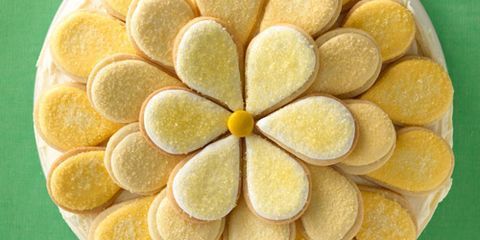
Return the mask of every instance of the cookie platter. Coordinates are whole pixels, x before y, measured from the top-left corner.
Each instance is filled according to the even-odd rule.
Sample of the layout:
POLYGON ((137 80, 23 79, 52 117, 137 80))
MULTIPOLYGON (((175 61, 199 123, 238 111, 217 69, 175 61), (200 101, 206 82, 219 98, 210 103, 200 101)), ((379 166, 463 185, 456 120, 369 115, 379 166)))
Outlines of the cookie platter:
MULTIPOLYGON (((370 175, 366 177, 357 175, 369 172, 370 168, 366 172, 364 168, 350 167, 339 162, 335 167, 336 171, 347 177, 348 181, 352 181, 361 186, 360 191, 362 190, 364 206, 362 211, 368 210, 376 201, 381 202, 388 206, 390 200, 401 204, 413 217, 416 231, 414 235, 420 235, 432 217, 438 205, 447 195, 450 189, 452 182, 450 178, 451 172, 448 173, 448 178, 433 190, 423 192, 419 189, 416 195, 410 192, 415 190, 407 191, 393 187, 394 183, 387 184, 381 181, 382 174, 370 175), (382 187, 386 187, 398 193, 383 190, 382 187), (370 201, 374 201, 372 205, 370 201)), ((91 229, 97 229, 111 213, 121 214, 121 212, 114 211, 122 208, 122 206, 131 206, 131 208, 137 208, 136 211, 145 214, 151 204, 149 211, 160 210, 165 208, 162 199, 171 197, 176 194, 177 198, 180 191, 175 192, 170 185, 165 190, 148 188, 150 189, 138 191, 132 191, 138 194, 133 194, 126 190, 119 191, 111 197, 111 201, 107 201, 104 206, 98 206, 102 209, 110 205, 114 202, 112 207, 104 211, 95 211, 86 213, 81 211, 81 213, 64 206, 60 208, 60 212, 67 223, 79 239, 96 239, 92 234, 91 229), (145 197, 143 196, 159 192, 152 197, 145 197), (142 200, 136 202, 133 200, 141 197, 142 200), (133 201, 137 204, 127 205, 133 201)), ((35 88, 35 104, 37 105, 42 94, 58 84, 67 83, 80 88, 86 88, 79 83, 78 77, 65 73, 66 71, 55 62, 50 45, 56 28, 71 14, 80 10, 94 11, 102 14, 109 15, 122 19, 128 18, 128 16, 124 16, 113 10, 100 0, 64 0, 59 9, 53 21, 37 64, 37 72, 35 88)), ((426 12, 421 4, 419 0, 403 0, 401 3, 409 9, 415 18, 416 28, 416 32, 415 39, 412 45, 407 48, 404 55, 411 55, 427 57, 432 59, 446 70, 446 64, 440 43, 434 29, 426 12)), ((303 234, 305 239, 310 239, 306 233, 315 234, 315 229, 309 228, 308 217, 315 217, 310 214, 304 214, 306 209, 296 211, 296 214, 286 214, 286 217, 271 213, 268 208, 263 207, 259 204, 252 200, 236 202, 237 206, 234 211, 234 216, 243 216, 247 218, 244 214, 250 210, 254 209, 256 217, 262 218, 268 222, 279 223, 291 223, 283 230, 289 232, 290 238, 297 238, 302 239, 298 236, 303 234), (296 227, 293 220, 300 218, 302 214, 304 216, 303 225, 297 221, 296 227)), ((104 155, 112 157, 113 151, 108 152, 109 144, 113 148, 117 147, 128 137, 134 132, 139 136, 148 136, 151 144, 157 146, 161 146, 160 150, 170 150, 169 153, 176 150, 171 146, 167 146, 159 140, 155 138, 154 127, 147 126, 144 118, 149 117, 144 112, 151 111, 148 104, 144 104, 142 109, 142 113, 140 119, 141 124, 129 124, 123 127, 123 123, 130 123, 127 116, 121 116, 127 118, 124 122, 121 118, 118 122, 122 122, 122 127, 110 140, 94 145, 107 146, 107 150, 104 155)), ((258 115, 267 116, 264 121, 262 120, 257 122, 257 128, 252 131, 257 131, 271 139, 272 143, 256 137, 247 137, 245 149, 248 145, 255 146, 262 146, 262 149, 270 149, 269 152, 275 152, 277 148, 271 146, 280 146, 292 153, 295 159, 299 158, 308 164, 313 163, 312 165, 321 165, 323 164, 315 164, 317 161, 305 153, 299 153, 292 149, 292 145, 284 142, 275 135, 275 131, 268 128, 268 119, 270 112, 262 112, 265 108, 258 108, 263 110, 258 112, 258 115)), ((44 132, 42 135, 37 126, 35 130, 37 146, 41 163, 43 170, 49 181, 51 181, 52 169, 56 169, 62 162, 62 158, 72 157, 63 155, 62 151, 58 151, 45 141, 44 132)), ((452 106, 450 105, 448 111, 443 111, 442 116, 434 121, 427 124, 420 124, 445 140, 451 147, 453 143, 452 106)), ((176 210, 180 209, 179 213, 189 215, 194 221, 200 220, 201 223, 204 219, 210 221, 218 220, 218 217, 213 217, 210 215, 201 214, 187 207, 188 202, 183 200, 177 200, 176 210)), ((421 138, 425 132, 425 129, 409 128, 397 131, 397 148, 399 144, 406 145, 409 138, 421 138), (400 141, 400 137, 404 138, 404 144, 400 141)), ((194 91, 185 91, 183 84, 167 84, 170 85, 179 85, 157 93, 157 95, 151 96, 146 100, 150 104, 154 100, 167 97, 167 93, 174 93, 191 94, 198 97, 194 91)), ((217 229, 208 231, 213 232, 217 232, 216 236, 210 236, 211 239, 217 239, 221 237, 228 239, 229 231, 237 231, 241 234, 241 230, 226 226, 225 220, 220 221, 216 221, 216 225, 212 224, 211 228, 217 229)), ((281 108, 286 111, 289 106, 315 100, 330 101, 336 102, 334 98, 329 95, 315 94, 311 93, 296 100, 287 107, 281 108)), ((315 187, 314 183, 318 181, 318 174, 326 175, 333 174, 329 169, 317 168, 313 166, 308 167, 314 170, 305 171, 311 185, 307 184, 307 188, 315 187)), ((127 60, 137 59, 137 57, 130 55, 117 55, 109 59, 104 60, 103 65, 100 63, 91 71, 98 74, 112 62, 116 62, 127 60)), ((184 167, 189 163, 173 158, 172 162, 181 162, 177 167, 173 166, 168 167, 174 169, 171 176, 185 176, 190 168, 184 167)), ((318 45, 342 33, 323 30, 322 33, 315 37, 318 45), (327 34, 321 35, 326 32, 327 34)), ((351 112, 355 113, 355 106, 366 105, 362 96, 362 100, 350 100, 342 101, 342 104, 349 107, 351 112)), ((354 238, 360 227, 359 216, 353 225, 359 225, 353 228, 342 237, 337 239, 350 239, 354 238)), ((340 15, 339 20, 332 24, 331 31, 341 26, 349 11, 343 11, 340 15)), ((120 181, 117 179, 113 181, 123 189, 129 189, 133 183, 129 185, 130 182, 120 181)), ((176 152, 181 154, 199 151, 198 155, 201 155, 200 147, 189 149, 181 149, 176 152)), ((304 197, 304 207, 310 202, 315 201, 315 195, 306 194, 304 197)), ((186 85, 190 86, 188 80, 188 70, 183 73, 177 73, 186 85)), ((188 39, 188 28, 183 33, 182 41, 190 40, 190 45, 195 43, 195 39, 188 39)), ((244 194, 252 194, 257 190, 253 184, 251 190, 244 184, 244 194)), ((353 129, 350 145, 355 145, 358 140, 358 132, 355 134, 353 129)), ((381 162, 382 166, 393 154, 393 149, 387 149, 391 152, 383 154, 385 161, 381 162)), ((99 149, 79 150, 79 152, 69 153, 74 156, 79 153, 92 153, 99 149)), ((360 95, 359 93, 345 92, 342 99, 360 95)), ((177 54, 175 58, 176 59, 175 68, 177 68, 182 60, 181 54, 177 54)), ((240 217, 236 218, 232 215, 229 219, 230 224, 234 224, 235 221, 240 221, 240 217)), ((254 38, 255 43, 261 46, 261 34, 254 38)), ((236 104, 233 102, 225 101, 222 107, 228 107, 236 104)), ((216 143, 228 144, 229 136, 216 143)), ((148 219, 149 223, 157 221, 157 224, 162 221, 161 217, 156 219, 148 219)), ((229 126, 230 132, 236 136, 242 136, 235 133, 236 129, 229 126)), ((90 94, 92 94, 91 84, 87 84, 86 91, 90 94)), ((405 123, 393 120, 398 125, 420 125, 405 123)), ((163 178, 161 182, 168 182, 172 185, 173 180, 163 178)), ((247 51, 247 58, 254 58, 257 57, 247 51)), ((384 61, 383 69, 389 68, 389 63, 384 61)), ((174 51, 178 51, 182 48, 181 41, 174 51)), ((369 100, 375 99, 376 95, 371 93, 370 98, 366 97, 369 100)), ((254 147, 249 147, 253 151, 245 153, 255 155, 254 147)), ((196 90, 204 95, 211 97, 209 94, 197 89, 196 90)), ((306 168, 304 162, 295 167, 306 168)), ((195 102, 199 103, 204 101, 199 99, 195 98, 195 102)), ((163 67, 165 66, 160 61, 151 61, 156 62, 163 67)), ((260 166, 269 162, 267 161, 260 163, 256 163, 260 166)), ((357 119, 352 122, 352 126, 358 126, 358 122, 353 124, 357 119)), ((262 194, 258 193, 255 197, 260 199, 262 194)), ((255 108, 251 108, 249 112, 256 112, 255 108)), ((109 172, 113 172, 108 166, 105 166, 109 172)), ((157 232, 149 235, 162 235, 157 232)), ((167 211, 164 215, 174 214, 167 211)), ((243 119, 240 112, 238 119, 243 119)), ((408 57, 400 61, 408 61, 408 57)), ((249 64, 247 59, 246 65, 248 69, 249 64)), ((302 51, 301 45, 297 51, 302 51)), ((390 64, 392 65, 401 65, 400 63, 390 64)), ((312 189, 304 191, 311 193, 312 189)), ((357 239, 369 239, 363 238, 357 236, 357 239)), ((211 144, 204 148, 209 147, 216 144, 211 144)), ((52 189, 48 189, 52 196, 52 189)), ((153 102, 150 108, 154 109, 153 102)), ((122 173, 117 171, 116 176, 122 173)), ((54 200, 57 204, 61 206, 58 201, 54 200)), ((139 56, 138 58, 145 58, 145 56, 139 56)), ((365 92, 371 85, 368 88, 360 91, 365 92)), ((229 109, 236 110, 234 106, 229 109)), ((345 124, 342 128, 349 127, 345 124)), ((188 161, 196 160, 195 157, 188 161)), ((218 24, 224 24, 220 20, 218 24)), ((193 26, 196 23, 188 23, 193 26)), ((96 75, 90 72, 90 76, 96 75)), ((318 86, 319 89, 326 86, 318 86)), ((424 138, 430 139, 430 135, 424 138)), ((285 155, 285 158, 293 157, 285 155)), ((275 106, 269 106, 273 108, 278 108, 275 106)), ((252 199, 252 196, 245 198, 252 199)), ((279 103, 279 107, 284 105, 279 103)), ((453 171, 453 161, 451 169, 453 171)), ((363 220, 368 222, 368 218, 363 220)), ((304 34, 303 29, 300 33, 304 34)), ((188 50, 189 47, 183 47, 188 50)), ((334 94, 336 96, 343 94, 334 94)), ((238 185, 237 188, 243 188, 238 185)), ((184 59, 188 60, 188 56, 184 59)), ((392 58, 392 62, 396 60, 392 58)), ((380 68, 376 71, 380 72, 380 68)), ((278 119, 282 119, 281 115, 278 119)), ((372 85, 376 78, 375 76, 372 85)), ((242 129, 237 130, 242 132, 242 129)))

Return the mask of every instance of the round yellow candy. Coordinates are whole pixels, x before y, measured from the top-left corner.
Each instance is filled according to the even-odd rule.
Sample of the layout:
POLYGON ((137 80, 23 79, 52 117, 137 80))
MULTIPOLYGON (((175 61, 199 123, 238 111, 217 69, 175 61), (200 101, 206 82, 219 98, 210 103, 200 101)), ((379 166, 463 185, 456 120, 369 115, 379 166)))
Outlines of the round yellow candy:
POLYGON ((252 133, 254 126, 254 121, 253 116, 249 113, 245 111, 241 110, 238 110, 231 114, 229 118, 227 123, 229 131, 235 136, 240 137, 244 137, 249 135, 252 133))

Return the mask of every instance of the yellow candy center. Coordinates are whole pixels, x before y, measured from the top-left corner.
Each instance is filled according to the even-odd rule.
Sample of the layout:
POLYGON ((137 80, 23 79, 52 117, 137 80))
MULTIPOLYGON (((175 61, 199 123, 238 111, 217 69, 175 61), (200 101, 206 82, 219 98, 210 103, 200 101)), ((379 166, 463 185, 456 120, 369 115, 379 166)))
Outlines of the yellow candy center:
POLYGON ((254 126, 254 121, 253 116, 249 113, 245 111, 241 110, 238 110, 231 114, 229 118, 228 119, 228 128, 231 133, 235 136, 240 137, 245 137, 251 134, 253 130, 254 126))

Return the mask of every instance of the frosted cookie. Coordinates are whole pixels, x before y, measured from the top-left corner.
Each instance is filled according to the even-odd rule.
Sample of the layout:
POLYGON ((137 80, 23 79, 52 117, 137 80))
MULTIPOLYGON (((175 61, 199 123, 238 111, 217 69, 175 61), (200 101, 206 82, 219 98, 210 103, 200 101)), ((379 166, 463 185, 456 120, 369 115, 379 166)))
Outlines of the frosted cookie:
POLYGON ((300 217, 308 206, 310 195, 310 185, 309 173, 305 166, 300 163, 286 152, 258 136, 253 135, 246 138, 246 153, 245 157, 246 163, 244 190, 245 197, 250 208, 256 215, 269 221, 280 223, 287 223, 292 222, 300 217))
POLYGON ((310 206, 300 220, 301 224, 301 229, 306 239, 313 240, 331 240, 336 239, 349 240, 353 238, 360 228, 363 217, 363 208, 361 196, 357 187, 354 183, 338 172, 328 167, 317 167, 311 166, 310 170, 312 178, 312 198, 310 206))
POLYGON ((388 188, 407 194, 421 194, 433 191, 439 187, 451 176, 454 165, 454 158, 452 150, 446 141, 429 130, 422 128, 412 127, 400 130, 398 133, 395 151, 390 159, 381 168, 366 175, 367 178, 388 188))
POLYGON ((399 195, 389 191, 380 189, 365 187, 360 187, 364 206, 364 219, 360 230, 354 239, 363 240, 375 240, 377 239, 392 240, 402 239, 407 240, 412 240, 417 239, 417 230, 414 219, 409 210, 405 199, 399 195))
POLYGON ((154 199, 153 197, 147 197, 143 198, 139 198, 113 206, 101 213, 96 217, 90 228, 88 240, 130 239, 143 240, 150 240, 150 237, 147 218, 149 209, 151 204, 154 199))
POLYGON ((221 104, 226 106, 233 111, 243 109, 242 83, 240 71, 239 56, 239 46, 233 41, 232 37, 225 27, 216 20, 208 18, 197 18, 184 27, 177 37, 174 49, 174 61, 176 73, 183 82, 191 88, 201 93, 217 100, 221 104))
POLYGON ((163 151, 172 154, 186 154, 203 147, 214 140, 227 131, 227 120, 231 113, 222 107, 186 89, 178 88, 162 89, 152 94, 143 105, 140 117, 141 130, 152 143, 163 151))
POLYGON ((122 123, 128 123, 138 121, 140 111, 143 103, 148 96, 156 90, 170 86, 182 86, 181 82, 154 66, 137 57, 130 55, 116 55, 107 58, 98 63, 92 71, 87 82, 87 92, 90 100, 94 108, 104 117, 112 121, 122 123))
POLYGON ((374 104, 368 101, 362 100, 348 100, 345 102, 357 121, 359 130, 359 137, 357 145, 350 155, 345 158, 342 162, 337 165, 339 167, 344 171, 350 174, 361 175, 371 172, 381 167, 392 155, 395 148, 396 136, 395 127, 384 111, 374 104))
POLYGON ((411 12, 400 3, 395 0, 362 0, 354 6, 348 14, 343 27, 357 28, 369 33, 375 40, 380 47, 382 55, 383 62, 390 62, 400 57, 405 54, 412 44, 415 38, 416 30, 416 25, 415 20, 411 12))
POLYGON ((410 57, 396 63, 383 72, 382 76, 373 87, 364 94, 361 98, 373 102, 380 106, 390 117, 394 123, 401 125, 414 125, 421 126, 430 124, 440 119, 448 110, 451 107, 453 99, 453 89, 452 84, 447 72, 438 64, 429 59, 420 57, 410 57))
POLYGON ((70 15, 59 24, 54 31, 50 39, 50 49, 55 63, 63 70, 81 82, 85 82, 90 72, 98 61, 107 56, 118 53, 134 53, 134 50, 128 38, 124 24, 120 21, 110 17, 98 13, 82 11, 78 11, 70 15))
POLYGON ((122 126, 112 122, 104 118, 93 109, 86 94, 84 85, 76 84, 59 84, 44 93, 39 99, 36 104, 34 114, 36 128, 44 140, 52 147, 60 151, 65 151, 76 147, 89 146, 95 146, 103 142, 107 139, 117 130, 122 126))
POLYGON ((104 161, 109 174, 116 183, 123 188, 133 193, 142 194, 149 194, 160 191, 166 185, 169 175, 174 168, 184 157, 166 154, 151 146, 145 138, 140 132, 138 123, 133 123, 122 128, 109 139, 106 149, 104 161))
POLYGON ((344 104, 338 100, 330 97, 317 95, 319 96, 308 96, 286 106, 264 118, 258 121, 256 125, 261 132, 278 144, 303 160, 311 164, 324 166, 337 163, 349 155, 354 148, 358 136, 356 123, 352 114, 344 104))
POLYGON ((238 137, 230 136, 209 145, 195 155, 190 159, 183 162, 178 165, 172 174, 168 186, 168 196, 174 205, 181 210, 184 215, 194 220, 207 221, 213 221, 221 219, 227 215, 236 205, 240 189, 240 143, 238 137))
POLYGON ((308 0, 302 1, 280 0, 270 0, 266 7, 263 19, 260 25, 261 31, 273 25, 286 23, 295 25, 305 30, 309 34, 313 36, 317 36, 331 27, 339 16, 342 6, 342 0, 308 0))
POLYGON ((148 224, 151 238, 154 240, 212 240, 219 240, 222 234, 225 226, 225 219, 203 223, 199 223, 186 220, 179 214, 170 200, 166 195, 165 191, 162 191, 155 199, 149 210, 148 217, 148 224))
POLYGON ((311 86, 317 74, 319 63, 318 51, 312 38, 300 30, 292 26, 282 25, 277 25, 264 30, 251 41, 246 54, 246 110, 252 114, 257 116, 266 114, 273 111, 297 97, 311 86))
POLYGON ((167 1, 161 0, 132 0, 127 19, 127 30, 131 40, 136 48, 141 54, 155 62, 171 69, 173 68, 173 62, 172 58, 174 42, 177 35, 181 28, 196 16, 195 10, 189 0, 171 0, 167 1))
POLYGON ((47 177, 47 185, 48 191, 53 201, 60 207, 68 211, 76 213, 84 213, 100 211, 112 203, 115 198, 119 193, 120 189, 111 179, 103 163, 104 151, 102 148, 78 148, 64 154, 53 163, 47 177))
POLYGON ((258 240, 263 239, 286 240, 295 240, 296 231, 295 230, 295 223, 287 224, 274 224, 263 221, 250 211, 245 202, 246 201, 240 200, 238 205, 228 217, 225 231, 223 234, 223 240, 258 240))
POLYGON ((132 0, 103 0, 104 5, 107 10, 111 15, 116 17, 122 20, 125 20, 126 18, 129 7, 132 0))
POLYGON ((319 58, 321 59, 318 74, 314 83, 310 89, 312 91, 325 93, 337 96, 341 98, 347 98, 354 97, 364 92, 372 86, 380 73, 382 65, 382 59, 380 50, 373 39, 366 33, 362 31, 353 29, 337 29, 323 35, 315 41, 319 49, 319 58))

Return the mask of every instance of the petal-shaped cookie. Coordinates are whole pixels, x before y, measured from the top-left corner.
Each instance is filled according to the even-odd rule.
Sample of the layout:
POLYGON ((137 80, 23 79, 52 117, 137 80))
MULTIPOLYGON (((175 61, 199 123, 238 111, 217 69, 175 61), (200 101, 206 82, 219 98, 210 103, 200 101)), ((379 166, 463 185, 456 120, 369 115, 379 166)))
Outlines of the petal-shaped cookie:
POLYGON ((88 240, 123 239, 150 240, 150 237, 147 218, 149 209, 155 197, 145 197, 118 204, 111 207, 98 215, 95 219, 90 228, 88 240))
POLYGON ((378 239, 391 240, 396 240, 400 239, 407 240, 412 240, 417 239, 417 231, 415 221, 410 212, 405 199, 399 195, 389 191, 374 188, 360 187, 364 206, 364 219, 360 230, 354 239, 363 240, 374 240, 378 239))
POLYGON ((138 123, 133 123, 122 128, 110 138, 106 149, 104 161, 107 169, 110 175, 117 184, 128 191, 139 194, 148 194, 160 191, 167 183, 170 174, 174 167, 184 158, 181 156, 171 155, 160 151, 149 144, 147 139, 141 134, 138 123))
POLYGON ((368 100, 373 102, 380 106, 390 117, 396 124, 403 125, 427 125, 441 118, 448 110, 452 106, 453 90, 452 84, 447 72, 438 64, 427 58, 415 57, 409 57, 397 63, 385 70, 381 77, 374 86, 363 95, 362 99, 368 100))
POLYGON ((164 151, 173 154, 186 154, 201 148, 227 131, 227 122, 230 112, 218 105, 186 89, 175 88, 161 90, 151 95, 144 104, 140 117, 141 130, 147 136, 150 141, 164 151))
POLYGON ((44 140, 52 147, 61 151, 65 151, 76 147, 89 146, 95 146, 103 142, 107 139, 117 130, 121 127, 121 125, 111 122, 97 113, 91 105, 86 94, 84 85, 76 84, 60 84, 45 92, 39 99, 35 107, 35 126, 44 140))
POLYGON ((279 25, 268 28, 262 32, 253 39, 248 47, 246 58, 246 110, 254 115, 263 115, 274 110, 292 100, 309 88, 315 79, 318 69, 318 51, 311 37, 292 26, 283 25, 279 25))
POLYGON ((255 25, 261 14, 262 7, 266 2, 266 0, 196 0, 196 4, 202 16, 207 16, 220 19, 226 23, 228 28, 231 29, 234 34, 238 39, 240 43, 246 43, 249 38, 250 37, 255 25))
POLYGON ((108 174, 103 162, 104 152, 103 148, 78 148, 64 154, 53 163, 47 178, 47 185, 48 191, 53 201, 60 207, 68 211, 78 213, 94 212, 99 211, 110 205, 118 194, 120 189, 112 180, 108 174))
POLYGON ((182 81, 191 88, 201 93, 218 100, 222 104, 228 106, 232 111, 243 109, 242 84, 240 71, 238 47, 225 27, 216 20, 207 18, 197 18, 184 27, 177 37, 174 50, 174 55, 175 69, 177 74, 182 81))
POLYGON ((92 71, 87 82, 87 93, 94 108, 104 117, 112 121, 122 123, 128 123, 138 121, 140 111, 143 103, 148 96, 156 90, 170 86, 182 86, 181 82, 158 68, 144 61, 137 57, 129 55, 116 55, 107 58, 98 63, 92 71))
POLYGON ((337 29, 323 35, 315 41, 319 48, 320 65, 318 74, 316 79, 310 90, 313 91, 331 94, 343 98, 347 98, 356 96, 362 93, 372 86, 380 73, 382 62, 380 51, 374 40, 366 33, 362 31, 354 29, 337 29))
POLYGON ((310 169, 312 180, 312 197, 310 205, 301 219, 303 233, 309 240, 349 240, 353 238, 360 228, 363 216, 363 207, 360 193, 357 187, 354 183, 338 172, 328 167, 319 167, 311 166, 310 169))
POLYGON ((97 13, 83 11, 79 11, 70 15, 57 26, 50 39, 50 48, 54 61, 60 68, 80 81, 85 82, 94 65, 106 56, 118 53, 133 53, 135 52, 128 38, 124 24, 120 21, 108 16, 97 13))
POLYGON ((209 145, 195 155, 190 159, 178 165, 171 177, 168 185, 169 189, 169 197, 183 213, 194 220, 207 221, 212 221, 220 219, 226 216, 236 205, 239 193, 240 183, 240 143, 238 137, 230 136, 209 145))
POLYGON ((297 219, 303 213, 307 206, 310 196, 310 183, 308 170, 294 158, 284 151, 268 141, 258 136, 254 135, 246 138, 246 154, 245 158, 246 162, 244 193, 248 204, 251 209, 256 215, 269 221, 285 223, 291 222, 297 219))
POLYGON ((189 0, 133 0, 127 18, 127 31, 134 45, 142 54, 153 61, 171 69, 173 68, 173 61, 172 57, 174 44, 176 36, 183 26, 197 16, 189 0))
POLYGON ((219 240, 222 234, 225 226, 225 219, 220 220, 200 223, 189 221, 183 218, 169 198, 166 197, 166 191, 162 191, 155 199, 150 208, 148 215, 148 222, 150 234, 153 240, 165 240, 169 239, 180 240, 219 240))
POLYGON ((347 16, 344 25, 345 27, 358 28, 370 34, 375 39, 381 50, 382 56, 384 62, 390 62, 400 57, 405 54, 415 39, 416 29, 416 25, 415 20, 411 12, 404 6, 396 0, 363 0, 356 4, 351 10, 347 16))
POLYGON ((415 127, 402 129, 398 133, 396 147, 392 157, 379 169, 366 175, 367 178, 388 188, 407 194, 421 194, 435 190, 439 187, 451 176, 454 165, 454 158, 452 150, 446 141, 429 130, 415 127))
POLYGON ((122 20, 125 20, 130 5, 132 1, 133 0, 103 0, 103 2, 108 12, 112 15, 122 20))
POLYGON ((339 162, 353 150, 358 134, 355 120, 352 114, 344 104, 338 100, 325 96, 309 96, 290 104, 262 119, 257 122, 257 126, 261 132, 281 146, 288 150, 306 162, 316 165, 330 165, 339 162))
POLYGON ((368 101, 362 100, 348 100, 345 102, 357 121, 359 130, 359 138, 356 146, 350 155, 345 158, 346 159, 337 165, 339 167, 344 171, 350 174, 363 175, 373 171, 381 167, 392 155, 395 147, 396 137, 396 133, 395 128, 392 122, 384 111, 374 104, 368 101))
POLYGON ((273 25, 285 23, 295 25, 303 29, 311 35, 313 36, 317 36, 329 28, 334 24, 340 13, 342 5, 341 0, 305 0, 301 1, 281 0, 270 0, 266 7, 263 19, 260 26, 262 30, 273 25))
POLYGON ((285 224, 274 224, 263 221, 251 212, 244 200, 240 199, 237 207, 229 214, 225 231, 223 235, 223 240, 253 240, 258 239, 291 240, 295 239, 295 223, 285 224))

